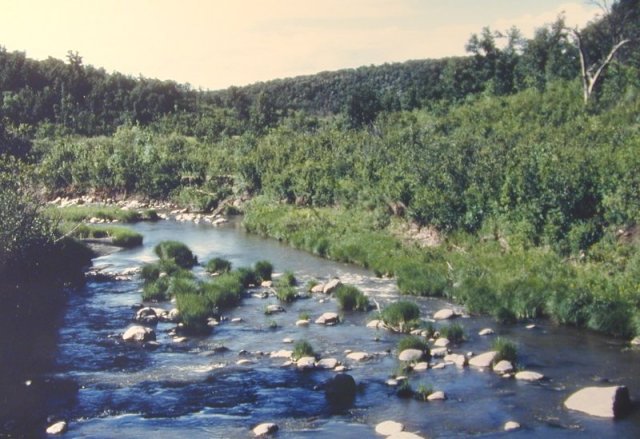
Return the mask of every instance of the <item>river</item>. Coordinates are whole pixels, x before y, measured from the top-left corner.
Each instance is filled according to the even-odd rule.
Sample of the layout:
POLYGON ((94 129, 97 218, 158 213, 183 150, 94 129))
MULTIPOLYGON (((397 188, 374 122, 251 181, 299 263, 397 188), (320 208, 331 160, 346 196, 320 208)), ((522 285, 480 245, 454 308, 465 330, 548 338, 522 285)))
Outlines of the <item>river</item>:
MULTIPOLYGON (((633 397, 640 398, 640 351, 628 349, 623 341, 571 328, 561 328, 541 319, 532 330, 523 324, 501 326, 485 317, 464 317, 456 320, 464 326, 468 340, 453 351, 478 353, 489 350, 492 338, 476 335, 484 326, 517 343, 519 367, 543 373, 547 379, 535 384, 502 378, 493 372, 451 366, 410 374, 412 388, 422 385, 446 392, 447 401, 424 402, 398 398, 385 381, 399 368, 394 349, 400 335, 365 327, 372 313, 346 313, 340 325, 296 327, 300 313, 308 313, 314 321, 322 312, 339 310, 336 301, 313 297, 285 305, 286 313, 265 315, 264 308, 278 299, 248 297, 226 316, 243 318, 240 322, 225 321, 208 336, 192 337, 180 344, 173 341, 169 332, 175 325, 161 322, 156 329, 160 347, 152 350, 121 342, 121 335, 132 322, 134 305, 140 302, 141 281, 134 281, 92 282, 67 294, 67 303, 60 315, 49 316, 40 336, 18 331, 14 333, 37 340, 37 346, 19 338, 4 339, 2 364, 3 424, 0 434, 11 437, 43 437, 45 415, 70 422, 65 437, 84 438, 142 437, 167 438, 252 438, 251 428, 262 422, 276 422, 280 438, 329 437, 352 438, 375 437, 374 426, 385 419, 403 422, 406 430, 428 437, 585 437, 612 438, 640 437, 640 409, 620 421, 604 420, 565 410, 562 402, 574 391, 584 386, 625 384, 633 397), (334 357, 347 365, 359 388, 353 406, 341 411, 332 411, 318 387, 336 373, 328 370, 300 371, 282 365, 284 361, 259 354, 293 347, 283 339, 306 340, 324 357, 334 357), (346 360, 345 350, 366 351, 373 359, 359 363, 346 360), (505 421, 517 420, 523 428, 510 434, 502 431, 505 421), (239 359, 248 359, 250 364, 236 365, 239 359)), ((214 256, 229 259, 235 268, 266 259, 272 262, 276 272, 293 271, 303 286, 310 278, 323 281, 337 275, 343 282, 356 285, 382 306, 399 298, 393 280, 379 279, 363 268, 328 261, 290 248, 275 241, 246 234, 236 221, 220 227, 166 221, 136 224, 133 228, 144 235, 144 247, 121 251, 95 259, 94 265, 105 265, 117 272, 155 259, 152 248, 161 240, 174 239, 186 243, 203 263, 214 256)), ((418 303, 425 319, 448 303, 433 298, 408 298, 418 303)))

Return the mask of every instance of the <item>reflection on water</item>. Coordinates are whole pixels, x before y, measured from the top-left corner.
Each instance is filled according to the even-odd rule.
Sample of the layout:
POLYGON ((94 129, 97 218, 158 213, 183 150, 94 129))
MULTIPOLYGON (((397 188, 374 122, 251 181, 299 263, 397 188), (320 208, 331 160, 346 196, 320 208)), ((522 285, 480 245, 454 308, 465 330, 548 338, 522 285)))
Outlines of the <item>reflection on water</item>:
MULTIPOLYGON (((410 381, 414 389, 422 385, 445 391, 448 401, 427 403, 397 398, 385 381, 398 367, 393 351, 399 336, 366 328, 366 321, 374 314, 346 313, 340 326, 294 326, 301 313, 309 313, 313 319, 325 311, 337 311, 337 302, 316 297, 285 305, 287 313, 265 316, 265 306, 277 300, 248 297, 228 317, 242 317, 242 322, 220 324, 210 336, 193 338, 176 344, 168 332, 173 325, 160 323, 156 329, 160 346, 155 351, 121 343, 120 335, 131 322, 132 305, 140 301, 140 281, 92 284, 70 295, 63 319, 41 319, 49 328, 3 328, 2 363, 3 432, 16 431, 30 435, 43 430, 47 415, 70 420, 70 437, 92 437, 139 437, 152 433, 154 437, 250 437, 250 428, 266 420, 280 425, 279 437, 372 437, 374 424, 390 418, 404 423, 407 429, 430 437, 499 436, 506 420, 516 420, 524 426, 518 434, 534 437, 640 437, 639 412, 622 421, 598 420, 563 410, 562 401, 577 388, 603 382, 627 384, 632 395, 640 395, 640 379, 637 374, 638 352, 625 349, 621 343, 573 329, 559 328, 540 321, 536 330, 527 330, 523 326, 499 327, 486 318, 460 318, 469 339, 455 352, 480 352, 490 348, 491 339, 475 335, 486 325, 517 343, 521 367, 541 372, 550 379, 538 384, 527 384, 501 378, 492 373, 449 367, 413 374, 410 381), (319 387, 335 373, 328 371, 300 372, 282 366, 283 360, 268 357, 271 351, 293 348, 282 339, 308 340, 323 357, 333 357, 347 364, 360 389, 353 407, 332 415, 319 387), (366 363, 349 363, 345 350, 363 350, 374 357, 366 363), (38 392, 32 392, 23 382, 32 376, 38 392), (36 426, 33 431, 19 423, 21 419, 36 426), (248 365, 236 365, 239 359, 250 360, 248 365)), ((104 256, 94 261, 117 271, 155 259, 152 247, 163 239, 177 239, 191 246, 201 262, 217 256, 229 259, 235 267, 248 266, 261 259, 271 260, 277 271, 292 270, 303 284, 312 277, 323 280, 337 275, 345 282, 355 284, 383 306, 398 296, 393 280, 375 278, 364 269, 323 260, 265 239, 245 234, 235 223, 219 228, 169 222, 135 225, 145 237, 145 247, 104 256)), ((446 304, 440 300, 417 299, 425 318, 446 304)))

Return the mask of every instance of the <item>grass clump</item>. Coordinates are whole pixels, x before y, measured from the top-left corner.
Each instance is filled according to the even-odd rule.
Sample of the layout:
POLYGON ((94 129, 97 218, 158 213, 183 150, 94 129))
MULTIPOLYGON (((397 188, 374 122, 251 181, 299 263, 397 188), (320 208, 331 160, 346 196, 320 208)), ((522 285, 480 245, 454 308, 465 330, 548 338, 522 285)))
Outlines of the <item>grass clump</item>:
POLYGON ((272 280, 273 265, 270 262, 265 260, 262 260, 255 263, 254 267, 254 271, 259 282, 272 280))
POLYGON ((509 340, 499 337, 493 341, 492 345, 492 349, 497 352, 497 354, 494 360, 495 363, 505 360, 515 364, 517 357, 517 349, 515 344, 509 340))
POLYGON ((465 338, 464 328, 460 324, 456 323, 451 324, 447 325, 440 328, 440 332, 441 336, 447 338, 451 343, 455 344, 459 344, 463 342, 465 338))
POLYGON ((389 305, 382 310, 381 317, 386 325, 400 332, 404 332, 410 329, 412 325, 420 316, 420 311, 418 307, 415 303, 407 301, 399 301, 389 305))
POLYGON ((288 303, 295 301, 299 297, 294 287, 290 286, 286 286, 284 287, 279 287, 276 292, 276 295, 279 300, 288 303))
POLYGON ((416 349, 425 352, 425 353, 429 351, 428 344, 426 340, 420 337, 414 336, 406 336, 401 339, 398 343, 397 348, 398 352, 401 352, 407 349, 416 349))
MULTIPOLYGON (((92 239, 111 238, 113 245, 124 248, 133 248, 142 245, 143 241, 143 235, 125 227, 109 226, 92 226, 81 224, 74 228, 71 228, 72 236, 83 239, 92 239)), ((69 229, 69 223, 65 223, 62 229, 69 229)))
POLYGON ((418 400, 423 401, 427 401, 428 396, 431 395, 434 391, 432 386, 423 384, 420 384, 414 395, 418 400))
POLYGON ((197 264, 197 258, 187 246, 181 242, 168 240, 170 241, 164 241, 158 244, 154 249, 154 251, 159 258, 164 261, 172 261, 180 267, 183 268, 190 268, 197 264))
POLYGON ((448 285, 445 269, 433 263, 427 264, 410 260, 398 265, 400 266, 396 268, 397 285, 402 294, 421 296, 443 296, 448 285))
POLYGON ((240 302, 244 288, 240 276, 235 272, 231 272, 219 276, 211 281, 202 283, 201 286, 202 295, 207 299, 211 309, 217 311, 230 308, 235 306, 240 302))
POLYGON ((367 311, 370 306, 367 296, 354 286, 348 285, 341 285, 337 290, 335 294, 341 308, 347 311, 367 311))
POLYGON ((297 280, 294 274, 290 271, 286 271, 278 278, 277 283, 278 287, 292 287, 296 285, 297 285, 297 280))
POLYGON ((305 340, 300 340, 295 343, 292 355, 292 359, 297 361, 299 359, 303 357, 316 357, 316 354, 311 344, 305 340))
POLYGON ((141 221, 155 221, 159 219, 157 213, 153 210, 127 210, 114 206, 93 206, 78 205, 55 208, 53 207, 46 210, 51 217, 56 217, 63 221, 76 222, 86 221, 92 218, 97 218, 106 221, 116 221, 124 223, 133 223, 141 221))
POLYGON ((220 274, 230 272, 232 267, 231 262, 223 258, 216 257, 208 261, 205 266, 205 270, 210 273, 214 274, 215 273, 220 274))
POLYGON ((198 294, 180 294, 176 296, 176 304, 179 311, 180 318, 183 325, 183 331, 190 333, 207 333, 210 329, 207 324, 207 320, 211 313, 209 302, 205 296, 198 294))
POLYGON ((245 288, 249 288, 251 286, 255 286, 257 283, 257 277, 254 270, 250 268, 246 267, 241 267, 234 271, 234 273, 238 278, 241 283, 245 288))

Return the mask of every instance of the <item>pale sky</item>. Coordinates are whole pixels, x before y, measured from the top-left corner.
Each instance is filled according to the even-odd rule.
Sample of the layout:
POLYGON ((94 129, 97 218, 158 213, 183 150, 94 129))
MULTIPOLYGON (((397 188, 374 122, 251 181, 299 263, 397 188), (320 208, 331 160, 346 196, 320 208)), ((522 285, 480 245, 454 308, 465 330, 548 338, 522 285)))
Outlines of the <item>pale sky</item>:
POLYGON ((172 80, 211 90, 273 79, 367 65, 464 54, 464 46, 470 35, 488 25, 495 30, 506 30, 515 24, 527 36, 531 36, 534 28, 552 22, 563 10, 570 25, 585 25, 599 10, 584 0, 0 0, 0 44, 10 51, 24 51, 29 58, 44 59, 50 56, 64 60, 68 50, 78 51, 86 64, 131 75, 172 80))

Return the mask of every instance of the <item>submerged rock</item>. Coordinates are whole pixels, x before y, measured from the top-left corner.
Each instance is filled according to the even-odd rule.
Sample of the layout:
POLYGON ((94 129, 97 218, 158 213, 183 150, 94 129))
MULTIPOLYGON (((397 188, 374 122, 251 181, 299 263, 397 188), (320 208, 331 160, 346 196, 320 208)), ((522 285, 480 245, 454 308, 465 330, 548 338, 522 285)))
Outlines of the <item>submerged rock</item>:
POLYGON ((155 331, 153 329, 138 325, 134 325, 126 330, 122 337, 124 341, 142 342, 155 341, 156 337, 155 331))
POLYGON ((355 398, 356 392, 356 385, 355 381, 351 375, 341 373, 328 380, 324 385, 325 397, 330 404, 340 406, 347 406, 351 404, 355 398))
POLYGON ((253 430, 254 435, 258 437, 267 435, 275 433, 279 428, 277 424, 273 423, 262 423, 255 427, 253 430))
POLYGON ((301 320, 297 320, 295 323, 296 326, 307 326, 310 324, 310 320, 306 319, 299 319, 301 320))
POLYGON ((269 314, 284 312, 285 312, 285 310, 282 306, 275 304, 271 304, 273 305, 268 305, 266 308, 266 313, 269 314))
POLYGON ((593 416, 611 418, 615 418, 622 417, 630 411, 631 407, 631 403, 628 390, 626 386, 613 386, 609 387, 586 387, 572 394, 564 403, 565 407, 569 409, 579 411, 593 416))
POLYGON ((404 429, 404 425, 401 423, 389 420, 377 424, 375 428, 375 432, 379 434, 384 436, 388 436, 393 434, 402 432, 404 429))
POLYGON ((478 334, 478 335, 483 336, 493 335, 495 333, 493 329, 489 328, 485 328, 481 330, 480 330, 478 334))
POLYGON ((316 284, 318 285, 314 285, 311 289, 311 293, 323 293, 324 289, 324 284, 316 284))

